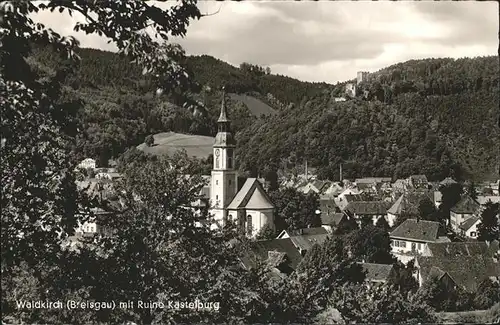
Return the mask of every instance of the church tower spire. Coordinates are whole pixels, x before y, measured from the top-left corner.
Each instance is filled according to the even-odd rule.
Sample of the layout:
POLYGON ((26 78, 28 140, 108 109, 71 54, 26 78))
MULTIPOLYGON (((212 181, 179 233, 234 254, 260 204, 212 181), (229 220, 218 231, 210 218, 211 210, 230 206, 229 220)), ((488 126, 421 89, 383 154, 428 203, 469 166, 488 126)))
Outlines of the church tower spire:
POLYGON ((230 121, 226 105, 226 96, 225 89, 223 86, 222 91, 222 95, 220 115, 217 122, 218 126, 218 131, 214 141, 213 150, 214 163, 213 165, 211 183, 211 193, 210 197, 212 210, 216 220, 219 219, 224 223, 227 217, 227 207, 231 202, 237 192, 237 172, 235 168, 234 155, 234 151, 236 143, 230 128, 230 121))

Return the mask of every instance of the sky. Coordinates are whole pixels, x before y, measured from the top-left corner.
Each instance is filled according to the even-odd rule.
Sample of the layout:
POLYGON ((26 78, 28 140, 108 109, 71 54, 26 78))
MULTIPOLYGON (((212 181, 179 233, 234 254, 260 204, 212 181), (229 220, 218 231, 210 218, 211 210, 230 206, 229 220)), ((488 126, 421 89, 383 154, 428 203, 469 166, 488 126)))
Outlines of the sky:
MULTIPOLYGON (((499 33, 499 10, 497 2, 457 1, 401 1, 395 2, 343 1, 303 2, 287 1, 260 1, 228 2, 200 1, 199 6, 201 13, 217 13, 191 22, 185 38, 173 40, 182 45, 188 55, 210 55, 237 66, 243 61, 271 68, 272 72, 307 81, 335 83, 355 78, 357 70, 373 72, 393 64, 413 59, 445 57, 457 58, 494 55, 498 53, 499 33)), ((73 32, 73 26, 80 16, 57 13, 42 12, 33 16, 34 20, 42 23, 63 35, 74 35, 80 42, 80 46, 114 51, 115 47, 99 36, 73 32)), ((158 3, 158 7, 166 8, 170 4, 158 3)))

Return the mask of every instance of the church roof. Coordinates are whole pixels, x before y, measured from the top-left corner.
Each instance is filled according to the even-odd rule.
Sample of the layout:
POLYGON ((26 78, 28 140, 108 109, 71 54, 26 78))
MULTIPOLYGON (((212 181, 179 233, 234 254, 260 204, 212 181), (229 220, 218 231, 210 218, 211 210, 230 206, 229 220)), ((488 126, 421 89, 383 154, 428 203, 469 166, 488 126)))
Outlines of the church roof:
POLYGON ((223 86, 222 90, 223 94, 222 95, 222 100, 220 116, 219 117, 218 122, 228 122, 230 121, 228 117, 227 111, 225 103, 225 89, 223 86))
POLYGON ((255 178, 250 178, 246 180, 243 186, 237 194, 227 208, 235 210, 240 209, 253 209, 257 210, 266 209, 274 209, 274 206, 269 197, 263 188, 260 182, 255 178))

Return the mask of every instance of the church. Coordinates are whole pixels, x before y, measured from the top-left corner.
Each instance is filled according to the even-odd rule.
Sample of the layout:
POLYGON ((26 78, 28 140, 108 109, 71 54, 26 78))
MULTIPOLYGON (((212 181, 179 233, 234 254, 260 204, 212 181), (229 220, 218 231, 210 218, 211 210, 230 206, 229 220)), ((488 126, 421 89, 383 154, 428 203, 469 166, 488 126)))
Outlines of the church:
POLYGON ((208 187, 204 194, 209 198, 210 206, 209 213, 214 216, 216 227, 223 227, 227 219, 237 224, 241 230, 245 232, 248 237, 255 237, 266 224, 273 229, 275 229, 274 214, 275 207, 259 180, 256 178, 248 178, 240 189, 238 185, 238 173, 235 167, 235 160, 234 155, 236 143, 230 128, 230 124, 225 103, 225 92, 223 88, 223 95, 220 115, 217 122, 218 126, 218 132, 215 138, 213 149, 213 166, 208 187))

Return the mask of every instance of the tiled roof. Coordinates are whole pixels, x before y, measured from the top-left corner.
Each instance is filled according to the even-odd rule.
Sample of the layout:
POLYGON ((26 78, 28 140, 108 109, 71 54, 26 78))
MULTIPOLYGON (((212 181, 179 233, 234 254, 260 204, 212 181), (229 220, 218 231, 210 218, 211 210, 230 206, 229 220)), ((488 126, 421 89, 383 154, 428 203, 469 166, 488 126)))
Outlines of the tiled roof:
POLYGON ((364 263, 360 263, 360 264, 365 272, 367 281, 379 282, 386 281, 388 280, 393 270, 393 265, 387 264, 364 263))
POLYGON ((480 220, 480 217, 478 216, 473 216, 462 223, 459 227, 461 229, 466 231, 470 229, 476 222, 480 220))
POLYGON ((247 254, 241 258, 242 261, 245 266, 250 268, 255 266, 255 259, 267 260, 269 257, 269 252, 278 252, 285 253, 288 260, 292 269, 295 269, 300 262, 302 257, 298 249, 289 237, 284 239, 261 240, 250 243, 250 252, 247 252, 247 254))
POLYGON ((485 242, 450 242, 446 243, 429 243, 427 245, 432 257, 445 258, 451 257, 466 256, 487 256, 491 257, 492 253, 488 246, 485 242))
POLYGON ((438 222, 422 220, 417 221, 416 219, 407 219, 400 225, 390 233, 390 237, 400 238, 407 239, 412 239, 420 241, 429 242, 435 242, 438 237, 439 224, 438 222))
POLYGON ((349 211, 358 215, 375 215, 386 214, 389 204, 384 201, 355 201, 349 203, 345 209, 345 210, 349 211))
POLYGON ((305 235, 291 236, 290 238, 295 246, 301 250, 305 250, 308 251, 316 244, 322 245, 327 239, 329 235, 326 233, 324 234, 305 235))
POLYGON ((417 257, 417 261, 424 281, 427 281, 432 274, 431 272, 432 268, 437 268, 442 272, 447 272, 457 285, 461 286, 470 292, 474 292, 483 280, 490 277, 498 277, 500 274, 500 264, 494 261, 491 257, 480 255, 476 255, 472 256, 438 257, 417 257))
POLYGON ((450 209, 451 212, 457 213, 468 214, 472 214, 477 212, 479 208, 479 204, 475 201, 469 196, 465 195, 457 204, 450 209))
POLYGON ((322 224, 324 225, 337 226, 339 225, 343 218, 345 218, 345 214, 343 213, 323 213, 322 211, 321 216, 322 224))
POLYGON ((427 191, 418 192, 414 191, 415 192, 409 192, 402 195, 399 198, 391 207, 388 212, 395 215, 399 215, 404 212, 411 214, 419 214, 419 209, 420 201, 424 199, 428 199, 433 202, 432 194, 427 191))
POLYGON ((289 230, 287 231, 290 237, 293 236, 312 235, 325 234, 329 233, 322 227, 314 227, 312 228, 306 228, 293 230, 289 230))

